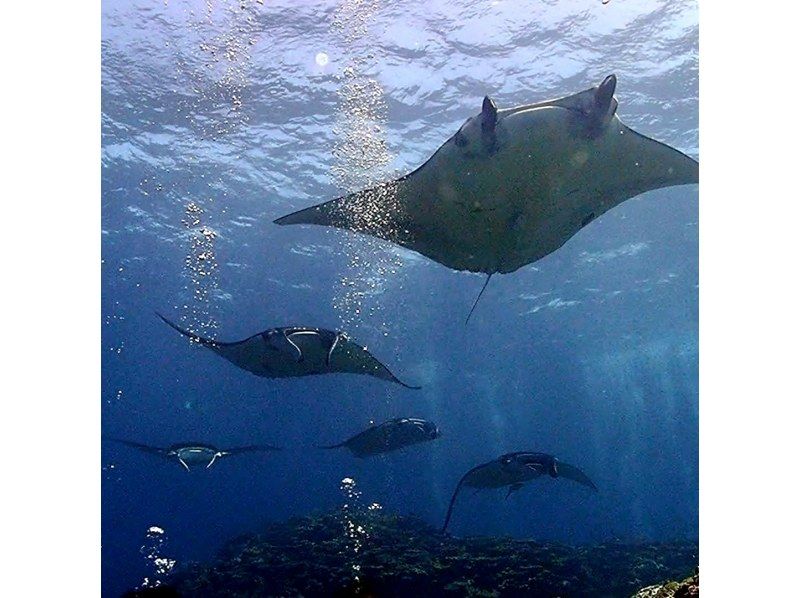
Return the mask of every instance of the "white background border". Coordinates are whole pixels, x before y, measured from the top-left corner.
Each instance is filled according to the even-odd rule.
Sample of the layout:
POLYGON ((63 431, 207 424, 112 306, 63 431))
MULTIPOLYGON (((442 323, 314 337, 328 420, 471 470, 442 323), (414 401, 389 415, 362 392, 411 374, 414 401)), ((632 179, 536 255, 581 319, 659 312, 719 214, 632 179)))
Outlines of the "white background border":
POLYGON ((784 2, 717 2, 706 0, 700 4, 700 165, 700 380, 700 499, 701 585, 704 596, 792 596, 800 592, 797 580, 800 532, 800 423, 798 405, 800 398, 800 284, 800 192, 797 181, 800 174, 800 93, 797 74, 800 55, 797 3, 784 2))
MULTIPOLYGON (((800 21, 795 3, 708 1, 701 2, 701 153, 700 411, 701 415, 701 571, 704 596, 796 596, 800 533, 800 422, 797 405, 800 400, 800 297, 798 279, 800 272, 800 88, 798 84, 800 21)), ((100 2, 10 3, 4 7, 2 44, 3 184, 2 235, 2 397, 4 596, 100 595, 100 2)))
POLYGON ((2 571, 3 596, 100 596, 100 129, 100 2, 82 0, 78 2, 33 3, 17 2, 4 3, 0 38, 2 131, 2 202, 0 226, 2 352, 0 438, 2 442, 2 571))

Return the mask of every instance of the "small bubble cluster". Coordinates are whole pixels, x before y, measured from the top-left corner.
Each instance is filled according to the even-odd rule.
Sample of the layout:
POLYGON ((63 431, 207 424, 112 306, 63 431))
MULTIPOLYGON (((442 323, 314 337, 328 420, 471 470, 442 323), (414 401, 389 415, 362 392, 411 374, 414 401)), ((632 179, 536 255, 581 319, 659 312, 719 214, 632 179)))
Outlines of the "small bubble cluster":
MULTIPOLYGON (((369 535, 364 510, 360 503, 362 494, 353 478, 347 477, 340 482, 340 488, 345 500, 342 506, 342 519, 345 537, 347 538, 349 561, 348 565, 357 585, 360 581, 361 566, 359 562, 359 556, 364 543, 369 539, 369 535)), ((373 503, 366 510, 373 511, 382 508, 377 503, 373 503)))
POLYGON ((186 115, 189 122, 201 138, 214 139, 231 133, 250 119, 243 109, 245 105, 244 99, 249 85, 249 71, 251 67, 251 49, 257 42, 259 29, 257 19, 260 2, 244 1, 215 3, 208 0, 202 17, 190 12, 188 28, 196 34, 200 41, 195 45, 195 53, 177 58, 181 76, 186 81, 180 85, 194 91, 191 97, 183 98, 178 112, 186 115))
POLYGON ((213 333, 216 328, 216 324, 210 316, 209 303, 210 298, 216 293, 218 285, 214 274, 218 268, 218 263, 215 256, 215 242, 218 236, 216 232, 203 221, 204 210, 194 201, 190 201, 185 207, 182 223, 189 233, 189 249, 185 257, 184 262, 189 277, 193 301, 189 307, 189 317, 192 326, 207 334, 213 333))
POLYGON ((171 573, 176 563, 174 559, 167 558, 162 554, 166 541, 166 535, 163 528, 156 526, 150 526, 146 532, 144 542, 140 549, 140 553, 144 557, 148 570, 150 573, 144 577, 140 587, 146 588, 157 587, 163 583, 164 578, 171 573))
MULTIPOLYGON (((347 192, 373 188, 368 192, 356 194, 341 216, 355 229, 384 237, 397 226, 399 212, 395 185, 377 185, 388 178, 386 168, 392 159, 387 147, 385 127, 387 109, 383 89, 379 82, 364 74, 369 68, 372 55, 351 55, 337 78, 339 82, 337 115, 334 133, 337 137, 333 150, 334 163, 330 171, 337 186, 347 192)), ((382 252, 381 241, 369 236, 347 237, 345 248, 348 259, 348 266, 335 290, 333 303, 344 329, 353 329, 365 316, 374 317, 381 305, 372 299, 384 291, 387 278, 395 273, 402 263, 396 256, 382 252)), ((368 26, 379 6, 375 0, 350 0, 342 3, 335 13, 331 28, 339 37, 345 57, 368 32, 368 26)))

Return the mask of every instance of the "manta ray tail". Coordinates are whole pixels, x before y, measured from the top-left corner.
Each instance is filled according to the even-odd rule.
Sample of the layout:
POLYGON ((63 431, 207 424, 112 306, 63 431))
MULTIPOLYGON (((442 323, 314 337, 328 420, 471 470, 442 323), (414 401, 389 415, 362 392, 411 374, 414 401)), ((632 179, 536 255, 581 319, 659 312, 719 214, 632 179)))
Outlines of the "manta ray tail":
POLYGON ((447 528, 452 515, 453 510, 457 496, 465 480, 476 468, 473 468, 468 472, 460 479, 458 484, 452 496, 449 504, 447 513, 441 531, 442 533, 446 533, 447 528))
POLYGON ((485 282, 474 303, 465 321, 465 326, 467 325, 481 297, 489 283, 493 274, 489 274, 485 282))

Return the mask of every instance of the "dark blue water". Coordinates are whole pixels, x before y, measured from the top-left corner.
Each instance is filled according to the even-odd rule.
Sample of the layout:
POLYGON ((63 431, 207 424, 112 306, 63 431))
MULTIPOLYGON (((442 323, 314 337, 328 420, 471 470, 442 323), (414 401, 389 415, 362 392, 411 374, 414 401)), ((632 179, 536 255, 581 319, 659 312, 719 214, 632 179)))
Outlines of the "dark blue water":
POLYGON ((553 453, 585 470, 601 490, 596 495, 572 484, 540 479, 504 501, 504 490, 461 497, 450 530, 456 534, 502 534, 575 543, 609 539, 696 539, 698 527, 698 409, 697 404, 698 206, 696 185, 657 191, 633 198, 591 224, 555 253, 512 274, 494 276, 468 327, 463 322, 484 278, 454 271, 390 244, 319 227, 276 227, 271 221, 280 215, 417 167, 491 94, 501 108, 577 92, 616 72, 620 118, 634 128, 697 157, 697 16, 694 2, 395 2, 386 8, 378 2, 106 2, 103 6, 103 382, 103 433, 162 447, 189 439, 226 447, 264 442, 285 447, 282 453, 243 455, 187 475, 179 466, 111 443, 103 444, 103 589, 109 596, 154 580, 154 555, 179 562, 210 558, 225 540, 269 522, 342 506, 341 479, 354 478, 363 503, 441 523, 453 488, 464 471, 508 451, 527 450, 553 453), (179 336, 154 315, 156 310, 204 334, 232 341, 275 326, 304 325, 346 330, 403 380, 424 386, 417 392, 365 376, 335 375, 283 380, 258 379, 179 336), (428 417, 441 426, 442 439, 362 462, 343 451, 319 451, 313 445, 336 443, 369 425, 396 416, 428 417), (355 157, 345 142, 348 128, 361 128, 373 143, 355 157))

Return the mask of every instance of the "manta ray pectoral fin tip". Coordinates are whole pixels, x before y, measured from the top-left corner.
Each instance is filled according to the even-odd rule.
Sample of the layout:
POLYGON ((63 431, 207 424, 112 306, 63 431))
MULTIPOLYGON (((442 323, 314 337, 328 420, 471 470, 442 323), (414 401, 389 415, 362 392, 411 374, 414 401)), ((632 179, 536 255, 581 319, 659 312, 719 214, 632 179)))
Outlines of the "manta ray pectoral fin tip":
POLYGON ((275 224, 282 225, 313 224, 327 226, 334 225, 334 219, 331 213, 343 198, 339 198, 290 213, 274 220, 275 224))
POLYGON ((302 215, 307 209, 293 212, 285 215, 274 220, 273 223, 282 226, 295 224, 299 224, 304 222, 302 215))
POLYGON ((393 375, 391 380, 402 386, 409 389, 418 390, 422 388, 422 386, 417 386, 408 384, 402 381, 393 375))

